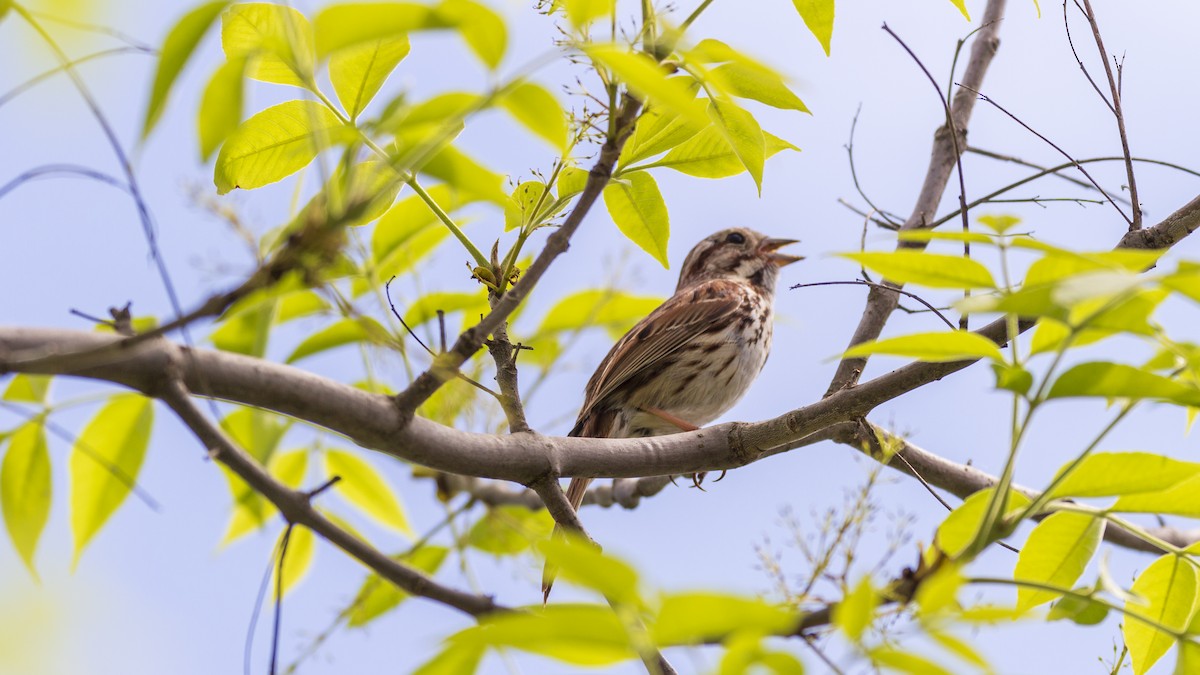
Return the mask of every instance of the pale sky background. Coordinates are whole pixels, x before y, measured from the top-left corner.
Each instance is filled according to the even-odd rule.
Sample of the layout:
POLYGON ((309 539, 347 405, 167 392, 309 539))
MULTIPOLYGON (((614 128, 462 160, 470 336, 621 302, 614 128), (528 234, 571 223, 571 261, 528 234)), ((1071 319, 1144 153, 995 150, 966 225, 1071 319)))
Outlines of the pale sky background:
MULTIPOLYGON (((820 398, 862 307, 864 292, 856 288, 785 289, 803 281, 853 279, 857 268, 831 254, 857 249, 863 221, 836 202, 840 196, 858 204, 843 149, 855 110, 862 105, 855 145, 860 181, 876 203, 906 216, 925 171, 932 133, 943 114, 922 73, 879 26, 885 20, 944 83, 956 39, 973 29, 947 0, 841 2, 828 60, 786 0, 753 3, 717 0, 694 28, 694 36, 718 37, 787 73, 815 115, 762 110, 763 126, 804 149, 769 160, 761 199, 746 175, 713 182, 657 171, 671 214, 670 258, 675 267, 696 240, 723 226, 748 225, 777 236, 799 237, 808 260, 784 271, 774 354, 755 387, 725 420, 761 420, 820 398)), ((70 571, 65 442, 51 439, 56 497, 37 557, 42 584, 34 585, 9 544, 0 544, 0 650, 22 649, 32 660, 14 673, 240 673, 249 616, 279 525, 220 550, 230 502, 225 479, 166 410, 158 408, 153 443, 139 482, 163 504, 158 514, 130 499, 87 550, 77 571, 70 571)), ((841 504, 865 479, 872 465, 844 447, 827 444, 788 453, 736 471, 706 492, 672 487, 634 511, 587 509, 583 519, 607 551, 635 562, 651 588, 768 592, 770 580, 758 568, 754 547, 768 538, 797 575, 805 571, 779 515, 789 508, 801 519, 841 504)), ((24 185, 0 203, 0 323, 89 328, 67 309, 101 313, 131 299, 138 314, 166 315, 169 310, 129 198, 111 188, 71 178, 24 185)), ((162 124, 137 158, 137 171, 158 225, 161 246, 187 307, 236 280, 250 264, 235 238, 188 197, 192 187, 211 191, 211 168, 199 163, 193 122, 200 89, 220 59, 219 42, 211 34, 180 81, 162 124)), ((1197 167, 1194 28, 1200 21, 1200 5, 1184 0, 1141 3, 1096 1, 1108 50, 1127 56, 1123 91, 1133 153, 1197 167)), ((1120 153, 1114 122, 1078 70, 1064 39, 1060 4, 1011 1, 985 92, 1078 158, 1120 153)), ((996 473, 1007 445, 1008 397, 991 392, 991 371, 980 365, 878 409, 871 417, 933 451, 996 473)), ((0 109, 0 183, 35 165, 67 161, 117 173, 111 153, 69 82, 59 76, 0 109)), ((417 599, 362 630, 342 630, 300 670, 304 673, 407 672, 437 651, 439 639, 469 623, 454 610, 417 599)), ((1004 673, 1102 672, 1120 638, 1115 619, 1093 628, 1031 622, 962 632, 1004 673)), ((620 287, 666 296, 676 277, 618 236, 602 207, 596 209, 546 279, 515 332, 572 290, 603 284, 617 260, 625 271, 620 287)), ((336 549, 320 543, 313 572, 286 602, 282 646, 285 664, 353 598, 364 571, 336 549)), ((1017 480, 1035 488, 1080 449, 1108 418, 1100 403, 1058 403, 1039 420, 1023 451, 1017 480)), ((449 36, 419 36, 385 91, 406 87, 419 99, 446 89, 484 86, 487 73, 449 36)), ((150 57, 128 54, 88 63, 81 70, 128 148, 136 141, 154 63, 150 57)), ((1017 213, 1044 240, 1098 250, 1112 247, 1126 226, 1108 206, 994 206, 978 213, 1017 213)), ((498 171, 521 175, 550 164, 548 147, 494 112, 469 125, 462 145, 498 171)), ((530 405, 531 422, 543 433, 565 434, 578 405, 584 381, 609 345, 600 335, 585 341, 530 405)), ((1178 410, 1147 405, 1116 431, 1102 449, 1155 451, 1193 460, 1197 449, 1178 410)), ((917 483, 890 472, 873 497, 883 510, 861 558, 872 563, 887 544, 885 514, 914 514, 913 539, 928 542, 944 511, 917 483)), ((109 0, 90 15, 154 46, 191 3, 109 0)), ((1049 165, 1060 162, 1055 152, 982 102, 971 123, 971 143, 1049 165)), ((480 585, 510 605, 536 602, 539 563, 472 555, 469 560, 480 585)), ((52 66, 52 58, 12 14, 0 26, 0 93, 52 66)), ((553 26, 520 1, 493 2, 510 18, 510 49, 502 72, 552 48, 553 26)), ((1145 165, 1137 173, 1148 222, 1155 222, 1200 192, 1200 179, 1145 165)), ((259 232, 285 219, 292 181, 228 199, 259 232)), ((377 455, 374 460, 399 486, 418 531, 442 519, 429 483, 409 481, 407 467, 377 455)), ((470 291, 461 253, 448 243, 421 271, 424 289, 470 291)), ((968 197, 1026 175, 1026 171, 970 156, 965 167, 968 197)), ((346 348, 300 365, 350 382, 360 376, 357 351, 346 348)), ((1172 300, 1159 314, 1178 337, 1195 339, 1196 307, 1172 300)), ((74 55, 108 47, 111 40, 54 27, 74 55)), ((1109 562, 1118 579, 1128 580, 1152 558, 1116 549, 1109 562)), ((674 652, 681 673, 714 668, 713 651, 674 652)), ((1016 556, 996 549, 974 567, 981 573, 1010 574, 1016 556)), ((895 316, 889 334, 940 328, 931 315, 895 316)), ((256 111, 293 93, 283 87, 254 86, 248 104, 256 111)), ((1078 195, 1052 178, 1017 191, 1017 197, 1078 195)), ((500 231, 498 215, 484 211, 469 231, 481 243, 500 231)), ((266 673, 269 621, 263 620, 256 640, 253 673, 266 673)), ((520 657, 522 673, 566 672, 567 666, 520 657)), ((1145 348, 1116 342, 1091 354, 1138 358, 1145 348)), ((1076 44, 1099 77, 1094 46, 1076 21, 1076 44)), ((556 87, 572 74, 561 61, 537 78, 556 87)), ((1120 164, 1093 171, 1109 187, 1125 182, 1120 164)), ((85 407, 55 418, 77 430, 95 410, 85 407)), ((916 559, 911 543, 885 568, 889 576, 916 559)), ((396 536, 366 528, 385 551, 405 547, 396 536)), ((824 668, 795 642, 780 641, 817 673, 824 668)), ((453 560, 438 578, 455 587, 467 586, 453 560)), ((96 389, 61 380, 54 387, 58 398, 96 389)), ((830 650, 851 673, 866 671, 835 643, 830 650)), ((285 356, 299 333, 283 332, 270 353, 285 356)), ((889 250, 892 235, 871 229, 867 246, 889 250)), ((878 358, 868 377, 902 363, 878 358)), ((562 583, 556 600, 585 597, 562 583)), ((1178 253, 1194 258, 1200 243, 1188 240, 1178 253)), ((483 671, 507 672, 493 655, 483 671)), ((0 428, 13 426, 17 418, 0 412, 0 428)), ((973 15, 982 14, 983 0, 967 0, 973 15)))

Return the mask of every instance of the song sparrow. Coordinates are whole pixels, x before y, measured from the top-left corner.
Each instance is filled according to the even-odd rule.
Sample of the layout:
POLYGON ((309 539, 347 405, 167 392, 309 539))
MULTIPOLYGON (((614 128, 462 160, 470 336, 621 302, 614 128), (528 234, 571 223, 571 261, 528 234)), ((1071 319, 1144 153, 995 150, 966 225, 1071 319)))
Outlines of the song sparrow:
MULTIPOLYGON (((629 330, 607 354, 587 384, 585 400, 570 436, 612 438, 648 437, 694 430, 723 414, 742 397, 765 364, 772 341, 772 308, 778 268, 803 258, 776 251, 795 240, 770 238, 745 227, 719 231, 698 243, 685 258, 674 295, 629 330)), ((578 510, 591 478, 573 478, 566 493, 572 507, 578 510)), ((554 574, 548 566, 543 575, 543 595, 548 598, 554 574)))

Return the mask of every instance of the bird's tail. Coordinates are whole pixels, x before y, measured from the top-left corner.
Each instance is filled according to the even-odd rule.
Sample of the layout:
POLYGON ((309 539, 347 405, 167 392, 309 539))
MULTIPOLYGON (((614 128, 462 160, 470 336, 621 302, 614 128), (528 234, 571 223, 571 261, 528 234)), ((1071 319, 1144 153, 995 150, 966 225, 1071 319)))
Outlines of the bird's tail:
MULTIPOLYGON (((566 492, 567 498, 572 508, 578 511, 592 478, 573 478, 570 483, 566 492)), ((543 604, 547 602, 552 587, 554 582, 557 570, 548 560, 544 567, 542 581, 543 604)), ((552 537, 562 536, 563 529, 556 524, 552 537)))

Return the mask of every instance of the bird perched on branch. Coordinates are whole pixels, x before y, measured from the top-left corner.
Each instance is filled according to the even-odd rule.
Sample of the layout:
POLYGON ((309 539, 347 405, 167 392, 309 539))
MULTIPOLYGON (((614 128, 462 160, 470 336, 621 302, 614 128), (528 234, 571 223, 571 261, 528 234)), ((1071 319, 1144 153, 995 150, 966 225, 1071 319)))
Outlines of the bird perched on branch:
MULTIPOLYGON (((773 302, 779 268, 803 258, 777 251, 796 240, 771 238, 748 228, 733 228, 717 232, 698 243, 685 258, 674 295, 629 330, 607 354, 587 384, 585 400, 570 436, 601 438, 649 437, 695 430, 719 417, 742 397, 765 364, 772 342, 773 302)), ((566 493, 571 506, 578 510, 591 478, 572 478, 566 493)), ((548 564, 543 575, 543 596, 548 597, 555 573, 548 564)))

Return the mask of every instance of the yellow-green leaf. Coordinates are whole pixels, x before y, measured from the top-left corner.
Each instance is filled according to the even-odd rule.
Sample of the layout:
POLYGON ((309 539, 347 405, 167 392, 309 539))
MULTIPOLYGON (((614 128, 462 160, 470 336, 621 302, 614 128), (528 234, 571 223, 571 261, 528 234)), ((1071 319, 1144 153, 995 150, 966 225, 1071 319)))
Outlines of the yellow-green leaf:
POLYGON ((1165 489, 1123 495, 1112 506, 1113 510, 1123 512, 1141 512, 1165 515, 1179 515, 1193 518, 1200 517, 1200 500, 1196 499, 1197 490, 1200 489, 1200 475, 1195 475, 1178 482, 1165 489))
POLYGON ((413 675, 462 675, 476 672, 486 650, 482 644, 462 644, 451 641, 442 651, 413 671, 413 675))
MULTIPOLYGON (((1194 611, 1197 587, 1197 574, 1194 565, 1180 556, 1168 553, 1150 564, 1135 580, 1131 589, 1141 602, 1131 600, 1124 605, 1127 611, 1144 617, 1166 628, 1181 631, 1188 626, 1194 611)), ((1131 616, 1125 616, 1122 623, 1122 632, 1129 650, 1135 675, 1145 673, 1174 645, 1174 638, 1169 634, 1131 616)))
MULTIPOLYGON (((347 622, 350 627, 361 627, 400 605, 410 594, 373 573, 364 582, 347 613, 347 622)), ((396 558, 402 563, 431 576, 437 572, 450 550, 444 547, 425 545, 412 552, 396 558)))
POLYGON ((561 169, 556 183, 560 199, 566 199, 582 192, 585 188, 590 174, 588 171, 572 166, 566 166, 561 169))
POLYGON ((224 194, 235 188, 252 189, 278 181, 307 166, 320 151, 347 137, 348 128, 329 110, 318 102, 295 100, 267 108, 245 121, 228 138, 217 157, 214 181, 219 193, 224 194))
POLYGON ((502 176, 485 167, 455 147, 447 146, 438 152, 419 169, 422 173, 434 177, 474 199, 486 200, 502 206, 507 203, 508 196, 502 188, 504 181, 502 176))
POLYGON ((48 389, 53 376, 46 375, 35 375, 23 373, 18 373, 13 377, 0 399, 1 400, 40 404, 46 403, 48 389))
MULTIPOLYGON (((938 528, 935 537, 936 544, 949 558, 954 558, 961 554, 975 539, 983 523, 987 508, 994 492, 993 488, 987 488, 971 495, 961 504, 951 512, 938 528)), ((1031 500, 1021 493, 1010 491, 1003 516, 1013 515, 1028 506, 1031 500)))
POLYGON ((206 162, 216 150, 237 128, 242 118, 244 95, 244 79, 248 62, 246 57, 229 59, 215 71, 203 91, 197 117, 198 137, 201 158, 206 162))
POLYGON ((914 675, 954 675, 951 671, 920 655, 890 646, 880 646, 868 650, 866 655, 875 664, 892 671, 914 675))
POLYGON ((148 445, 153 419, 153 408, 150 400, 139 395, 115 395, 90 421, 78 438, 70 456, 69 469, 71 486, 70 515, 75 551, 73 564, 77 564, 85 547, 128 496, 139 473, 148 445))
POLYGON ((950 0, 953 5, 959 10, 967 21, 970 21, 970 16, 965 4, 965 0, 950 0))
POLYGON ((535 134, 546 140, 556 149, 561 151, 565 149, 569 130, 565 112, 556 97, 546 88, 531 82, 525 82, 509 90, 499 99, 499 104, 519 122, 535 134))
POLYGON ((755 117, 729 100, 712 99, 709 105, 708 112, 714 127, 721 134, 732 149, 737 158, 753 178, 760 196, 764 163, 766 158, 765 136, 755 117))
POLYGON ((13 433, 0 468, 0 504, 8 534, 16 550, 32 576, 37 579, 34 559, 38 542, 49 516, 52 493, 51 466, 44 427, 40 419, 22 425, 13 433))
MULTIPOLYGON (((408 243, 429 226, 439 222, 437 217, 424 200, 414 194, 398 202, 382 215, 375 227, 372 236, 371 248, 374 259, 381 262, 398 249, 411 248, 408 243)), ((475 200, 473 195, 465 195, 447 185, 436 185, 425 189, 428 195, 445 211, 450 214, 475 200)), ((447 232, 444 227, 438 227, 443 232, 447 232)))
POLYGON ((393 70, 410 51, 410 44, 407 35, 400 35, 359 44, 338 51, 331 55, 329 62, 329 76, 338 99, 352 120, 359 116, 382 86, 393 70))
POLYGON ((710 122, 703 105, 694 98, 694 92, 683 78, 669 78, 661 66, 645 54, 633 52, 622 46, 609 44, 596 44, 584 47, 586 54, 613 74, 617 80, 624 83, 636 94, 643 99, 654 103, 688 120, 698 128, 702 128, 710 122))
POLYGON ((509 647, 553 658, 572 665, 585 666, 606 666, 635 657, 632 642, 622 622, 608 606, 555 604, 529 612, 492 613, 481 618, 478 626, 452 638, 462 640, 468 645, 485 645, 502 648, 509 647))
POLYGON ((473 0, 444 0, 436 9, 438 20, 453 25, 462 37, 471 51, 487 66, 493 70, 497 68, 503 59, 507 44, 507 30, 503 19, 487 6, 473 0))
POLYGON ((1055 381, 1047 395, 1048 399, 1067 397, 1092 397, 1146 399, 1159 400, 1183 405, 1200 406, 1200 389, 1129 365, 1106 362, 1090 362, 1077 365, 1066 371, 1055 381))
POLYGON ((449 28, 448 24, 439 18, 434 8, 415 3, 399 2, 372 3, 366 2, 352 2, 328 6, 316 15, 314 21, 317 54, 322 57, 343 48, 363 43, 397 36, 424 29, 449 28))
POLYGON ((545 557, 547 564, 557 570, 560 577, 575 584, 594 590, 612 601, 634 605, 641 604, 638 595, 638 576, 636 571, 626 563, 610 556, 604 555, 589 539, 568 535, 556 536, 541 542, 538 548, 545 557))
POLYGON ((581 31, 585 31, 589 24, 599 18, 611 15, 615 7, 613 0, 554 0, 554 6, 562 10, 572 26, 581 31))
MULTIPOLYGON (((1052 514, 1035 527, 1020 551, 1014 572, 1014 578, 1019 581, 1028 581, 1066 588, 1071 588, 1081 575, 1094 554, 1102 537, 1106 521, 1087 514, 1061 512, 1052 514)), ((1055 599, 1060 595, 1049 591, 1018 586, 1017 610, 1024 611, 1055 599)))
MULTIPOLYGON (((296 525, 291 528, 290 536, 286 534, 287 530, 280 535, 279 543, 281 544, 284 536, 287 536, 287 545, 282 566, 282 575, 278 575, 280 569, 278 559, 276 559, 271 582, 271 593, 274 598, 277 581, 277 575, 282 577, 281 594, 285 596, 305 578, 311 567, 315 554, 316 547, 314 533, 306 527, 296 525)), ((275 550, 280 550, 278 543, 275 550)))
POLYGON ((222 16, 222 46, 228 59, 248 58, 250 62, 247 73, 249 77, 261 81, 310 88, 315 66, 315 57, 312 27, 305 16, 297 10, 281 4, 265 3, 239 3, 229 7, 222 16))
POLYGON ((522 506, 511 505, 490 508, 487 513, 474 524, 466 536, 466 543, 475 548, 497 556, 512 555, 526 551, 536 542, 546 539, 553 529, 554 521, 544 510, 534 511, 522 506))
POLYGON ((702 129, 685 118, 668 111, 662 111, 657 108, 647 108, 640 116, 633 132, 623 148, 619 164, 622 168, 639 160, 654 156, 672 149, 695 136, 702 129))
POLYGON ((781 77, 770 69, 742 62, 731 62, 719 66, 711 71, 710 76, 715 78, 722 90, 733 96, 755 100, 774 108, 796 110, 802 112, 810 112, 801 99, 789 89, 781 77))
POLYGON ((379 343, 386 342, 390 337, 388 331, 375 319, 364 317, 343 319, 307 337, 287 358, 286 363, 293 363, 301 359, 336 347, 358 342, 379 343))
POLYGON ((220 350, 260 357, 265 353, 271 324, 274 315, 275 303, 273 299, 262 303, 252 309, 223 318, 217 328, 210 336, 211 342, 220 350))
POLYGON ((538 181, 527 181, 521 183, 516 187, 506 203, 504 211, 505 219, 505 231, 510 231, 534 222, 540 203, 542 208, 549 203, 553 203, 553 196, 544 197, 546 190, 546 185, 538 181))
POLYGON ((865 630, 871 625, 875 611, 879 603, 879 595, 872 583, 870 576, 866 574, 852 590, 848 592, 841 602, 834 606, 833 619, 833 624, 843 631, 850 640, 856 642, 860 641, 865 630))
MULTIPOLYGON (((652 167, 666 167, 691 176, 706 178, 722 178, 738 174, 746 169, 726 138, 715 126, 711 125, 675 147, 661 159, 643 166, 647 168, 652 167)), ((770 157, 785 149, 799 150, 793 145, 769 133, 764 133, 765 149, 765 157, 770 157)))
POLYGON ((663 601, 657 619, 651 631, 656 643, 662 645, 679 645, 696 644, 712 639, 719 639, 736 632, 744 632, 761 635, 781 635, 794 630, 799 620, 799 615, 792 611, 756 598, 714 593, 682 593, 669 595, 663 601))
POLYGON ((146 108, 142 130, 142 139, 146 138, 159 120, 167 102, 172 87, 202 38, 228 4, 228 0, 220 0, 200 5, 186 14, 173 26, 164 40, 159 57, 149 99, 146 108))
POLYGON ((1084 458, 1080 464, 1053 489, 1053 497, 1098 497, 1163 492, 1175 485, 1200 474, 1200 463, 1179 461, 1158 454, 1143 452, 1110 452, 1092 454, 1084 458))
POLYGON ((412 538, 413 533, 398 494, 369 462, 351 453, 332 449, 325 452, 325 470, 329 477, 339 476, 340 480, 333 486, 344 498, 380 524, 393 529, 412 538))
POLYGON ((405 321, 409 326, 414 328, 437 317, 437 311, 442 310, 446 315, 460 312, 464 314, 464 323, 473 323, 478 321, 481 314, 486 314, 490 309, 485 293, 479 292, 460 293, 455 292, 435 292, 424 295, 410 305, 405 314, 405 321))
POLYGON ((974 359, 987 358, 997 362, 1003 362, 1004 358, 998 346, 990 340, 972 332, 957 330, 908 335, 863 343, 849 349, 845 352, 844 357, 857 357, 881 354, 904 356, 930 362, 947 362, 974 359))
MULTIPOLYGON (((817 38, 828 57, 830 52, 835 10, 835 0, 793 0, 793 4, 811 33, 817 38)), ((951 0, 960 2, 963 0, 951 0)))
POLYGON ((563 331, 570 331, 593 327, 604 328, 612 335, 620 336, 662 303, 663 297, 641 296, 614 290, 591 289, 575 293, 562 299, 546 313, 536 332, 540 336, 563 331))
POLYGON ((934 288, 995 288, 996 284, 990 272, 979 261, 959 256, 929 253, 910 250, 898 250, 890 252, 870 252, 841 254, 842 256, 851 259, 897 283, 913 283, 934 288))
POLYGON ((665 268, 669 268, 667 257, 667 247, 670 231, 669 218, 665 202, 655 180, 646 171, 636 171, 611 182, 604 188, 603 195, 607 209, 614 222, 623 234, 662 264, 665 268))

